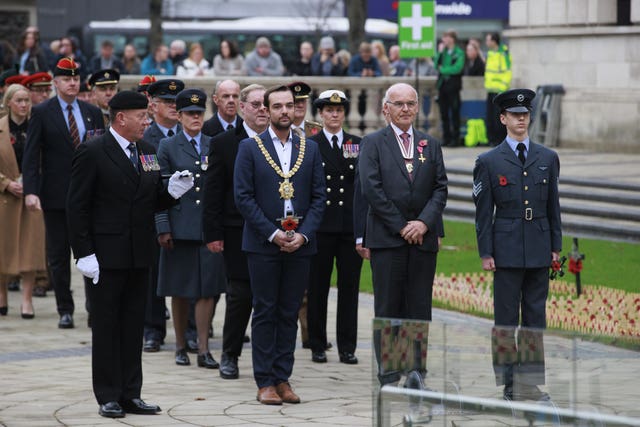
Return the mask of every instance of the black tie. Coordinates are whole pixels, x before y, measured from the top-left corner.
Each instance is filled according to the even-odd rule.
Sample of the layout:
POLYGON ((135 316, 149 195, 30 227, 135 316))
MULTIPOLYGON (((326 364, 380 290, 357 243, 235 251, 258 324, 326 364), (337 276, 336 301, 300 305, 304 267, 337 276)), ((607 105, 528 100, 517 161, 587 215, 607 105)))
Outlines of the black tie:
POLYGON ((522 164, 524 164, 526 159, 525 160, 525 155, 524 153, 526 148, 524 143, 520 142, 517 146, 518 153, 518 157, 522 164))
POLYGON ((199 155, 200 153, 197 146, 197 141, 196 143, 195 139, 191 139, 190 142, 192 145, 197 154, 199 155))
POLYGON ((129 152, 129 158, 136 171, 138 171, 138 162, 137 149, 135 144, 131 142, 128 146, 129 152))
POLYGON ((343 156, 342 155, 342 150, 339 146, 338 143, 338 139, 337 135, 333 135, 332 138, 332 147, 333 149, 335 154, 339 157, 343 156))
POLYGON ((234 125, 233 124, 229 124, 226 129, 229 130, 234 128, 234 125))
POLYGON ((170 137, 174 136, 175 134, 173 130, 171 129, 169 129, 167 133, 167 136, 170 137))

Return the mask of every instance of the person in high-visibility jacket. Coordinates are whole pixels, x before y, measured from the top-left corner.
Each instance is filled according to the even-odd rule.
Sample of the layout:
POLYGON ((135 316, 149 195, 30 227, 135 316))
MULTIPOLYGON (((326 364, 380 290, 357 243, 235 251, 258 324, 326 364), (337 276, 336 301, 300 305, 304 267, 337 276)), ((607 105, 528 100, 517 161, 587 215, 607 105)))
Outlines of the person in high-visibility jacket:
POLYGON ((511 56, 507 46, 504 44, 500 44, 500 34, 493 32, 486 35, 485 43, 488 49, 487 57, 485 67, 485 88, 487 93, 486 106, 486 131, 488 140, 490 145, 495 146, 502 142, 506 136, 506 127, 500 122, 499 115, 500 113, 492 102, 495 96, 502 92, 506 91, 510 88, 512 76, 511 65, 511 56))

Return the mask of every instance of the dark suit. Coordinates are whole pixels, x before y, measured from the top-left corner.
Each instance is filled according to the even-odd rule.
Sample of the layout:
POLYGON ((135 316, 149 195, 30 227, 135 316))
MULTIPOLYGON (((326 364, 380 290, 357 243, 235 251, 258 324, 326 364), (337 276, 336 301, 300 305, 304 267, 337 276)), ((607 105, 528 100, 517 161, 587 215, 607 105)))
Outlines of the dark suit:
MULTIPOLYGON (((524 166, 505 140, 494 149, 479 156, 474 169, 474 201, 476 205, 476 230, 480 258, 494 257, 496 269, 494 276, 494 313, 496 326, 542 328, 546 326, 545 307, 549 282, 548 273, 552 252, 560 252, 562 243, 560 210, 558 193, 559 159, 555 152, 541 145, 531 142, 524 166)), ((535 368, 525 367, 534 384, 544 384, 544 359, 534 361, 535 368)), ((498 385, 511 383, 513 366, 506 364, 506 370, 501 366, 495 366, 498 385)), ((494 332, 495 337, 501 337, 510 348, 517 348, 514 334, 494 332)), ((532 339, 542 346, 542 336, 532 339)))
POLYGON ((431 320, 432 285, 435 272, 438 244, 438 235, 441 230, 441 218, 447 197, 447 179, 440 145, 438 141, 414 129, 413 173, 410 179, 393 128, 389 126, 363 138, 359 162, 359 175, 363 195, 369 206, 364 246, 371 249, 371 263, 376 317, 386 317, 431 320), (421 220, 429 230, 424 234, 422 245, 410 245, 399 235, 409 220, 421 220), (419 141, 424 141, 422 149, 424 161, 419 161, 419 141))
MULTIPOLYGON (((357 339, 357 321, 359 284, 362 259, 356 251, 353 233, 354 212, 353 208, 355 171, 357 164, 357 157, 345 158, 344 154, 337 154, 323 131, 313 137, 318 144, 322 158, 327 187, 327 202, 322 222, 317 233, 318 251, 312 263, 310 286, 307 293, 308 303, 307 322, 308 320, 310 347, 315 352, 324 351, 327 345, 327 301, 334 261, 337 267, 337 283, 338 293, 336 335, 339 353, 355 353, 357 339)), ((355 153, 359 151, 346 149, 348 145, 359 147, 360 138, 343 132, 342 153, 355 153)))
POLYGON ((235 162, 240 141, 249 137, 243 125, 217 135, 211 141, 209 155, 209 169, 205 186, 203 216, 203 230, 205 242, 224 241, 224 256, 227 278, 225 317, 223 329, 223 353, 236 357, 240 356, 246 329, 252 309, 252 298, 246 254, 241 250, 242 232, 244 221, 235 204, 233 179, 235 162))
MULTIPOLYGON (((159 247, 157 243, 154 247, 153 262, 151 266, 150 275, 150 283, 145 314, 144 337, 145 340, 151 340, 163 342, 166 336, 166 307, 165 298, 157 296, 158 269, 159 247)), ((160 140, 167 137, 154 121, 147 129, 144 134, 143 139, 152 145, 157 152, 159 148, 160 140)), ((177 132, 181 132, 181 127, 178 123, 177 132)))
MULTIPOLYGON (((155 241, 153 224, 155 211, 172 205, 176 201, 168 194, 158 171, 136 171, 125 153, 108 131, 104 136, 96 138, 78 149, 73 161, 67 211, 71 245, 76 259, 95 253, 100 267, 99 283, 89 287, 89 298, 92 305, 92 365, 94 393, 100 405, 108 402, 139 398, 142 382, 141 353, 145 302, 147 293, 149 268, 155 261, 153 257, 155 241)), ((137 144, 139 154, 155 154, 151 145, 140 140, 137 144)))
MULTIPOLYGON (((22 167, 25 195, 31 194, 39 196, 44 215, 46 230, 46 249, 51 281, 55 292, 58 314, 74 314, 74 303, 70 287, 70 251, 65 208, 70 179, 72 160, 75 150, 69 129, 65 120, 65 114, 62 110, 58 98, 55 97, 33 107, 28 129, 22 167)), ((104 130, 102 113, 97 107, 78 100, 86 132, 82 138, 98 130, 104 130)))
MULTIPOLYGON (((202 132, 203 134, 208 136, 213 137, 227 130, 228 129, 224 128, 218 117, 217 113, 214 113, 212 117, 203 123, 202 132)), ((234 125, 235 128, 241 127, 243 121, 240 116, 236 116, 236 122, 234 125)))
MULTIPOLYGON (((282 252, 278 246, 268 240, 274 231, 282 228, 279 220, 284 214, 284 204, 279 194, 279 185, 283 180, 268 163, 254 139, 246 139, 240 143, 235 165, 234 178, 234 195, 237 208, 245 220, 242 242, 242 248, 247 254, 253 299, 252 344, 254 378, 259 388, 275 385, 288 381, 292 371, 297 327, 297 314, 309 277, 310 259, 317 251, 316 231, 321 221, 326 199, 325 186, 320 154, 316 142, 307 141, 304 158, 298 170, 290 180, 296 191, 292 200, 295 215, 302 217, 296 231, 307 237, 309 241, 293 253, 282 252)), ((274 161, 280 163, 268 130, 260 135, 266 150, 274 161)), ((300 139, 294 133, 291 149, 291 164, 295 163, 300 149, 300 139)))

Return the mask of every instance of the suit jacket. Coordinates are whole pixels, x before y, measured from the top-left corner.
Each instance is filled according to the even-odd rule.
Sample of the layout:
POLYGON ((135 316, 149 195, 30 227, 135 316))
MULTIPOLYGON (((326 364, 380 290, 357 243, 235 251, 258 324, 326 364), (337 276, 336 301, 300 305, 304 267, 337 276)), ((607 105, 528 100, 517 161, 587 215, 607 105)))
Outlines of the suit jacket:
MULTIPOLYGON (((167 137, 158 126, 156 122, 154 122, 145 130, 143 138, 146 142, 151 143, 157 151, 159 149, 160 141, 161 140, 167 137)), ((181 126, 182 125, 178 124, 176 133, 179 133, 181 130, 181 126)))
POLYGON ((211 141, 209 155, 209 168, 206 179, 203 214, 203 229, 205 242, 224 240, 224 227, 240 227, 244 226, 244 220, 236 206, 234 198, 233 183, 234 167, 240 141, 249 137, 243 125, 217 135, 211 141))
POLYGON ((206 158, 210 148, 210 137, 201 134, 200 146, 201 154, 198 154, 183 132, 179 132, 172 137, 161 139, 158 157, 162 174, 171 174, 176 171, 189 170, 194 175, 194 186, 180 198, 179 203, 171 208, 167 212, 163 212, 156 215, 156 228, 158 233, 172 233, 173 239, 199 241, 203 241, 202 226, 202 200, 204 192, 205 179, 208 169, 208 162, 206 158))
MULTIPOLYGON (((24 193, 39 195, 43 210, 64 210, 69 186, 72 160, 75 151, 70 133, 57 97, 55 97, 33 107, 27 133, 27 137, 23 159, 23 167, 24 193)), ((105 131, 101 109, 82 101, 78 100, 85 127, 88 135, 90 131, 100 130, 105 131)))
MULTIPOLYGON (((203 123, 202 133, 208 136, 213 137, 227 130, 228 129, 224 128, 218 117, 218 116, 215 112, 214 115, 203 123)), ((234 127, 240 127, 243 121, 241 117, 237 115, 236 125, 235 123, 234 127)))
POLYGON ((317 142, 321 154, 326 182, 327 201, 325 211, 318 232, 333 233, 353 233, 354 215, 354 185, 357 157, 346 157, 352 152, 354 156, 359 153, 359 145, 362 138, 343 132, 342 155, 337 155, 333 149, 331 143, 326 137, 324 132, 319 132, 312 138, 317 142), (350 143, 353 148, 349 149, 350 143))
MULTIPOLYGON (((234 175, 234 195, 237 208, 245 219, 242 248, 244 251, 270 255, 280 254, 279 247, 267 240, 276 229, 283 229, 278 218, 283 217, 284 202, 279 195, 279 185, 283 180, 269 164, 252 137, 241 141, 236 159, 234 175)), ((310 240, 293 254, 301 256, 312 255, 316 253, 315 233, 320 225, 326 202, 325 181, 323 174, 321 157, 317 144, 311 140, 307 140, 304 158, 299 169, 290 180, 295 190, 292 202, 295 215, 302 217, 296 231, 306 236, 310 240)), ((258 136, 262 139, 265 148, 275 162, 279 161, 268 130, 258 136)), ((292 167, 296 160, 300 149, 300 138, 293 132, 293 144, 291 157, 292 167)))
POLYGON ((531 142, 524 166, 505 140, 499 146, 479 156, 474 167, 474 186, 473 195, 476 206, 476 230, 479 253, 481 257, 493 257, 497 268, 537 268, 550 266, 552 251, 560 251, 562 247, 561 219, 558 190, 559 164, 557 153, 541 145, 531 142))
POLYGON ((365 246, 369 248, 382 248, 399 247, 408 243, 398 233, 410 220, 420 220, 427 225, 428 230, 419 249, 436 252, 438 248, 437 236, 441 231, 441 220, 448 193, 447 186, 448 182, 440 144, 436 139, 414 129, 414 142, 413 179, 410 179, 392 127, 388 127, 363 137, 359 162, 359 175, 363 195, 369 206, 366 227, 365 246), (419 160, 418 148, 421 141, 426 143, 423 148, 424 161, 419 160))
MULTIPOLYGON (((167 208, 175 203, 162 181, 159 171, 136 171, 125 153, 110 132, 80 145, 73 159, 69 192, 66 207, 70 241, 76 259, 95 253, 101 268, 116 269, 147 268, 155 262, 153 258, 155 241, 155 235, 153 225, 153 216, 156 211, 167 208)), ((151 155, 156 153, 151 145, 143 141, 138 141, 137 146, 139 155, 151 155)))

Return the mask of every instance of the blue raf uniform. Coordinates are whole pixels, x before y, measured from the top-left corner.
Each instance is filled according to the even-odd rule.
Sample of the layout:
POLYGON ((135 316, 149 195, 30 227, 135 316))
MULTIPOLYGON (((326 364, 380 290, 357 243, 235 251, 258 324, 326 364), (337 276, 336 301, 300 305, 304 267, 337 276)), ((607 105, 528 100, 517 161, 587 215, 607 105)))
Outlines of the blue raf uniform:
MULTIPOLYGON (((530 336, 529 331, 519 331, 517 346, 512 331, 519 326, 529 328, 542 328, 546 326, 545 307, 549 284, 548 272, 552 259, 552 252, 559 253, 561 249, 561 223, 558 191, 559 161, 557 153, 528 139, 516 140, 509 131, 507 138, 495 148, 479 156, 474 167, 473 199, 476 205, 476 229, 479 254, 482 259, 493 258, 495 263, 494 286, 494 313, 495 317, 494 348, 523 348, 524 341, 533 342, 535 359, 514 364, 504 363, 510 357, 494 353, 494 365, 498 385, 505 384, 505 398, 512 398, 514 383, 514 374, 519 374, 527 391, 537 384, 544 384, 544 363, 541 334, 536 338, 530 336), (500 327, 509 327, 512 333, 504 333, 500 327)), ((498 95, 494 100, 505 120, 508 113, 529 115, 534 92, 526 89, 514 89, 498 95)))

